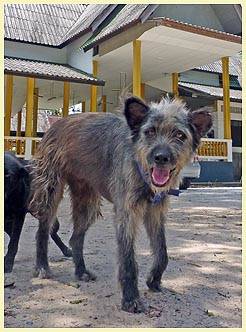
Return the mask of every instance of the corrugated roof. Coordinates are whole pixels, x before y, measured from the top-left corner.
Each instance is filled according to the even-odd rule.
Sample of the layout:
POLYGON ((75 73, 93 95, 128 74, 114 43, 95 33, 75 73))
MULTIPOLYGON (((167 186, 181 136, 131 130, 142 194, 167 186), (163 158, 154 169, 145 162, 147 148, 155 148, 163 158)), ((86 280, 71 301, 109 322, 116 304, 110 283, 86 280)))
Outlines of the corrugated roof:
MULTIPOLYGON (((229 71, 230 75, 239 76, 242 74, 242 60, 241 56, 231 56, 229 60, 229 71)), ((219 73, 222 73, 222 62, 220 61, 216 61, 216 62, 209 64, 200 66, 194 68, 196 69, 204 71, 219 73)))
MULTIPOLYGON (((121 11, 107 26, 107 27, 98 34, 89 39, 82 47, 86 50, 90 49, 94 45, 98 44, 104 40, 109 38, 116 33, 120 33, 122 29, 131 23, 137 23, 140 17, 143 12, 148 6, 140 5, 126 5, 121 11)), ((241 43, 242 39, 240 36, 234 35, 226 32, 213 29, 184 22, 176 20, 166 17, 157 17, 146 20, 154 22, 157 25, 161 25, 190 32, 199 34, 211 37, 238 43, 241 43)))
MULTIPOLYGON (((206 86, 202 85, 189 83, 179 82, 179 86, 182 87, 194 90, 208 94, 212 96, 223 97, 223 88, 217 87, 206 86)), ((240 90, 236 90, 230 89, 230 98, 233 99, 242 100, 242 91, 240 90)))
POLYGON ((60 45, 67 41, 89 28, 94 21, 99 16, 103 13, 105 9, 106 9, 111 5, 102 5, 92 4, 94 5, 89 5, 84 11, 78 19, 76 23, 71 26, 71 27, 66 33, 60 41, 60 45))
POLYGON ((5 38, 13 40, 35 43, 53 46, 58 46, 61 40, 74 23, 75 24, 79 18, 84 12, 88 5, 86 4, 12 4, 6 4, 4 7, 4 20, 5 38))
POLYGON ((16 58, 5 57, 4 62, 4 72, 10 74, 22 76, 34 77, 52 80, 68 81, 71 82, 88 84, 97 85, 105 85, 104 81, 100 80, 85 72, 79 70, 67 65, 56 64, 52 63, 22 59, 16 58))
POLYGON ((137 4, 139 5, 126 5, 115 17, 100 33, 96 35, 91 38, 82 46, 84 49, 88 49, 98 42, 103 40, 114 33, 119 32, 125 27, 139 20, 141 15, 144 11, 149 5, 137 4))

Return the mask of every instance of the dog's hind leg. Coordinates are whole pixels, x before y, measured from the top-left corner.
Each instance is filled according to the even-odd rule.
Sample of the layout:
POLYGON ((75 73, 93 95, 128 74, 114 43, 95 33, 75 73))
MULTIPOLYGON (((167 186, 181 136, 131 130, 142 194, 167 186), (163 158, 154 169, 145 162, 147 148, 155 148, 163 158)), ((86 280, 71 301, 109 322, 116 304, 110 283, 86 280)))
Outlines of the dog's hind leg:
POLYGON ((51 230, 51 234, 50 232, 51 237, 62 252, 65 257, 72 257, 72 250, 65 245, 57 233, 59 229, 60 224, 59 223, 58 219, 56 218, 51 230))
POLYGON ((168 263, 168 259, 166 243, 165 234, 165 218, 164 213, 157 208, 150 207, 147 212, 144 219, 144 223, 149 237, 154 259, 154 261, 147 280, 147 285, 150 290, 157 292, 161 292, 161 279, 162 275, 166 268, 168 263))
POLYGON ((48 242, 49 236, 52 226, 56 219, 56 214, 58 206, 62 198, 63 194, 64 184, 57 184, 55 189, 53 187, 49 196, 49 201, 46 207, 46 211, 39 219, 39 226, 38 230, 36 234, 36 263, 34 277, 47 278, 51 277, 51 272, 49 267, 48 258, 48 242))
POLYGON ((96 218, 100 213, 100 196, 88 185, 84 182, 78 183, 74 182, 70 182, 69 184, 71 192, 72 209, 73 223, 73 233, 69 242, 71 247, 72 247, 73 259, 75 266, 75 275, 77 279, 85 281, 95 280, 97 278, 89 271, 88 271, 85 265, 83 254, 83 250, 85 234, 91 224, 95 222, 96 218))

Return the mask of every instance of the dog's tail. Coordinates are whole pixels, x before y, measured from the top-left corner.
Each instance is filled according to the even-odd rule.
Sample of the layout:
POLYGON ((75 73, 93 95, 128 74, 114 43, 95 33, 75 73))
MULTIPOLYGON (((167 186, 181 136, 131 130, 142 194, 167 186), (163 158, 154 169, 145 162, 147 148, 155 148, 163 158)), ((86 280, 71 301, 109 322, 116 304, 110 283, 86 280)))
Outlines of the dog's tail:
POLYGON ((32 161, 31 174, 31 186, 28 209, 31 214, 35 217, 39 219, 44 218, 52 213, 51 211, 54 207, 54 203, 56 199, 56 196, 60 194, 61 190, 62 181, 61 172, 61 149, 59 149, 59 144, 57 144, 57 140, 56 136, 54 132, 51 128, 46 134, 43 139, 40 143, 36 153, 32 161))

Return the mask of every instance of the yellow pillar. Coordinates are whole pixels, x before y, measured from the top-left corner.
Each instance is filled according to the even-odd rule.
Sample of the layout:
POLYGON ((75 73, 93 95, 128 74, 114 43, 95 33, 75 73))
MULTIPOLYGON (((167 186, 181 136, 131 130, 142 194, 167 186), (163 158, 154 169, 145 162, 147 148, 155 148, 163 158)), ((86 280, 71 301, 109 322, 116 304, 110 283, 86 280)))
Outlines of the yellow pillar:
POLYGON ((67 117, 69 113, 69 107, 70 91, 70 83, 68 82, 64 82, 63 99, 63 104, 62 115, 63 117, 67 117))
POLYGON ((134 40, 133 43, 133 95, 140 97, 141 97, 141 41, 139 40, 134 40))
POLYGON ((107 110, 106 105, 107 107, 106 102, 106 95, 103 95, 102 98, 102 112, 106 112, 106 108, 107 110))
POLYGON ((178 87, 178 73, 172 73, 172 93, 173 93, 175 97, 178 97, 179 96, 178 87))
POLYGON ((85 112, 85 100, 82 100, 82 112, 85 112))
POLYGON ((141 98, 144 99, 145 99, 145 83, 141 83, 141 98))
POLYGON ((33 78, 28 77, 27 80, 27 86, 26 105, 26 117, 25 132, 25 136, 28 137, 32 137, 32 123, 33 115, 34 99, 34 95, 35 79, 33 78))
POLYGON ((13 97, 13 76, 11 75, 6 75, 6 81, 5 100, 5 107, 4 126, 4 134, 5 136, 9 136, 10 135, 11 123, 12 103, 13 97))
MULTIPOLYGON (((36 88, 34 90, 34 97, 33 114, 33 130, 32 135, 33 137, 37 137, 37 130, 38 112, 38 100, 39 90, 40 89, 36 88)), ((32 154, 34 154, 36 150, 36 141, 33 141, 32 144, 32 154)))
MULTIPOLYGON (((97 86, 93 85, 91 85, 91 89, 90 106, 90 112, 96 112, 97 110, 97 86)), ((94 60, 92 61, 93 69, 93 76, 97 77, 98 73, 98 61, 94 60)))
POLYGON ((223 106, 224 112, 224 138, 227 139, 231 139, 231 128, 230 109, 230 92, 229 73, 229 57, 223 57, 222 60, 222 71, 223 91, 223 100, 224 108, 223 106))
POLYGON ((34 90, 34 98, 33 115, 33 137, 36 137, 37 135, 37 128, 38 112, 38 100, 39 90, 40 89, 36 88, 34 90))
MULTIPOLYGON (((22 111, 19 111, 17 115, 17 128, 16 135, 17 137, 21 137, 21 131, 22 115, 22 111)), ((18 139, 17 141, 17 154, 20 154, 21 147, 21 143, 18 139)))
POLYGON ((22 111, 19 111, 17 115, 17 129, 16 136, 19 137, 21 136, 21 132, 22 116, 22 111))

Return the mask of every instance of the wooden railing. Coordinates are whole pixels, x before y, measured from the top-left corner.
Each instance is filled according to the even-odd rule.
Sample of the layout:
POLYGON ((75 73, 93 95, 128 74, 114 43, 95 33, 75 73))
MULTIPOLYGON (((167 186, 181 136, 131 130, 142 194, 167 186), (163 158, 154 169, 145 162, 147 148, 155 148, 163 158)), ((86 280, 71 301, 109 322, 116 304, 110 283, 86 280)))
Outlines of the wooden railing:
POLYGON ((217 139, 203 138, 200 145, 198 149, 198 154, 199 160, 224 160, 230 162, 232 161, 232 140, 228 139, 217 139))
POLYGON ((4 150, 7 151, 11 151, 16 154, 17 157, 25 158, 25 159, 29 160, 35 152, 41 138, 33 137, 25 137, 9 136, 5 136, 4 139, 4 150))

